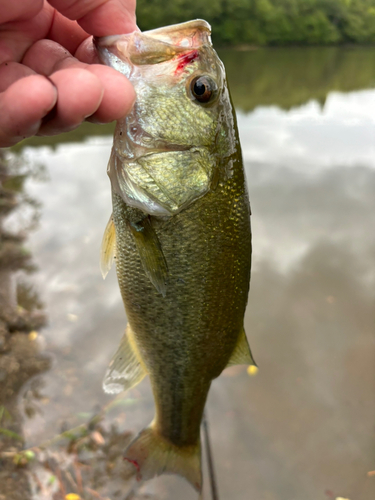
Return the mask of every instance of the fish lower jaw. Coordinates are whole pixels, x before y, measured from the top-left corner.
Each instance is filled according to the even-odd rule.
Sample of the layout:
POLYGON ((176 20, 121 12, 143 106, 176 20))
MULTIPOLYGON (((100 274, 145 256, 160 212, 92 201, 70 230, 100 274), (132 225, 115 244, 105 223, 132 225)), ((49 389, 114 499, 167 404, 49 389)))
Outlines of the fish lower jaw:
POLYGON ((127 161, 138 162, 150 156, 164 153, 175 152, 180 152, 193 151, 197 149, 196 147, 189 145, 167 144, 152 146, 147 146, 143 144, 136 144, 133 142, 131 146, 122 151, 118 151, 119 155, 125 162, 127 161))

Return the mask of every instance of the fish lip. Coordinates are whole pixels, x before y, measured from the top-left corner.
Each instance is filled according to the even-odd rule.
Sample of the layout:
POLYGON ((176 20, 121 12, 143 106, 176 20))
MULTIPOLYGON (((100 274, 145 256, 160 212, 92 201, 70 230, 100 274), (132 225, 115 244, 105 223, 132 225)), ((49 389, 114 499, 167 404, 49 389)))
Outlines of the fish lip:
MULTIPOLYGON (((118 40, 125 35, 121 35, 119 34, 117 35, 109 35, 104 37, 100 37, 94 36, 93 39, 93 43, 96 49, 99 50, 104 48, 108 48, 115 45, 118 40)), ((134 30, 134 32, 126 34, 126 35, 130 35, 135 32, 134 30)))
POLYGON ((185 22, 166 26, 143 32, 146 35, 151 37, 158 38, 167 34, 172 34, 176 32, 180 34, 183 32, 190 32, 193 30, 199 30, 204 31, 211 34, 211 25, 206 21, 202 19, 197 19, 185 22))
POLYGON ((125 37, 123 36, 131 37, 137 34, 141 36, 150 37, 157 39, 163 38, 168 34, 187 32, 194 30, 194 29, 202 31, 210 35, 212 30, 210 24, 206 21, 202 19, 195 19, 187 22, 175 24, 158 28, 152 30, 144 31, 135 30, 125 34, 110 35, 103 37, 93 37, 93 41, 96 48, 103 47, 109 48, 107 47, 114 45, 119 39, 125 37))
POLYGON ((143 32, 137 31, 125 34, 111 35, 104 37, 94 37, 93 41, 101 62, 110 65, 110 57, 108 52, 123 62, 137 64, 151 64, 168 60, 176 55, 181 54, 187 51, 198 50, 203 46, 208 45, 212 46, 211 37, 211 27, 206 21, 199 19, 143 32))

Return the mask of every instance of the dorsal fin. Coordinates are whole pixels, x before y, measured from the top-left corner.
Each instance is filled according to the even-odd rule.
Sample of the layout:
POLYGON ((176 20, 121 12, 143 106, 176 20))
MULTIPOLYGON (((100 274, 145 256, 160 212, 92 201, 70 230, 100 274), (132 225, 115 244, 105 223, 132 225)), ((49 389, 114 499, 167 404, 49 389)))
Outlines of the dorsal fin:
POLYGON ((100 264, 100 268, 104 280, 112 266, 115 257, 116 245, 116 235, 112 215, 111 216, 106 226, 101 245, 100 264))

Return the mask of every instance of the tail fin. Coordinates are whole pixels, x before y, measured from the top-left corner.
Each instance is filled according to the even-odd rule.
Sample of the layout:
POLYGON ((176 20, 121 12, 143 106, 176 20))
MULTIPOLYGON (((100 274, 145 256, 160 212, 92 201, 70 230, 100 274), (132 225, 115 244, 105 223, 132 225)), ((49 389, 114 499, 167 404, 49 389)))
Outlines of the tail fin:
POLYGON ((187 479, 196 490, 200 492, 202 488, 201 453, 200 442, 193 446, 179 447, 173 444, 158 434, 151 424, 151 426, 143 430, 129 446, 125 453, 124 459, 133 464, 137 470, 137 479, 143 481, 162 474, 177 474, 187 479))

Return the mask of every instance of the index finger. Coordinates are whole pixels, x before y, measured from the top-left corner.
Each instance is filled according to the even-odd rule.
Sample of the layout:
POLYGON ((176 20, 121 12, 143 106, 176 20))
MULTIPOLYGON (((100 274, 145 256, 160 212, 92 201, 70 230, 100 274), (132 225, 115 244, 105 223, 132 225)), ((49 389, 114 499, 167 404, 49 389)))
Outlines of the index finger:
POLYGON ((72 20, 77 20, 84 30, 94 36, 104 36, 127 33, 137 30, 135 12, 136 0, 93 0, 89 1, 85 0, 49 0, 49 3, 63 15, 72 20))

